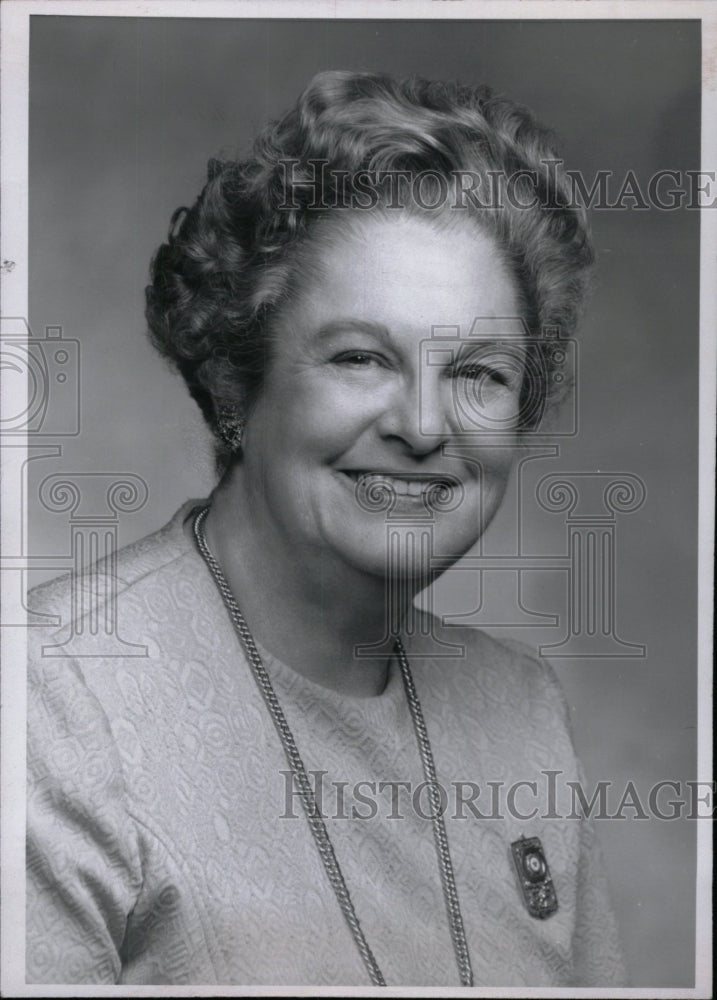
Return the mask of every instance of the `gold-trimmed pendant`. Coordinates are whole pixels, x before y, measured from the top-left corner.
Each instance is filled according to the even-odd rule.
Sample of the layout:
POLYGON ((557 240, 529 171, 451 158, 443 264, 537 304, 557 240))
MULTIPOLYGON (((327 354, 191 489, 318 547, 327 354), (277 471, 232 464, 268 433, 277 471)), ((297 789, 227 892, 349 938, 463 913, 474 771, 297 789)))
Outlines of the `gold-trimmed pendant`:
POLYGON ((558 910, 557 897, 542 844, 538 837, 526 838, 522 837, 511 844, 511 853, 515 866, 522 895, 529 913, 535 918, 545 919, 558 910))

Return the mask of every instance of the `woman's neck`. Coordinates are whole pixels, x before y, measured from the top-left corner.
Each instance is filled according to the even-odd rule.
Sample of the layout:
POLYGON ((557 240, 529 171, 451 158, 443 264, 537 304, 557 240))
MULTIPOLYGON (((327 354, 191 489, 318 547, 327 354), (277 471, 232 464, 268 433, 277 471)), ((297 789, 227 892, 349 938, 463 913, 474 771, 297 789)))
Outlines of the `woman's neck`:
MULTIPOLYGON (((385 579, 361 572, 326 551, 288 544, 282 537, 243 496, 240 476, 230 475, 216 488, 205 524, 206 543, 217 560, 254 637, 268 652, 308 679, 335 690, 361 698, 379 695, 386 686, 393 642, 389 632, 385 579), (371 656, 360 655, 360 647, 376 647, 371 656)), ((407 609, 394 609, 399 619, 407 609)))

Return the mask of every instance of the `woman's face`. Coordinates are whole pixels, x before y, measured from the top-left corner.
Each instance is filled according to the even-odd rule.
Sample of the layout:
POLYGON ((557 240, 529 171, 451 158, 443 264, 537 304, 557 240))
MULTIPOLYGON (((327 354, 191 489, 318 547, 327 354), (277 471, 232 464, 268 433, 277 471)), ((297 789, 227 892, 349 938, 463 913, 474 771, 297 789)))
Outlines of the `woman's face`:
MULTIPOLYGON (((470 548, 491 520, 503 497, 515 446, 525 342, 519 320, 519 296, 516 282, 500 261, 493 240, 464 221, 448 227, 412 217, 360 217, 357 212, 351 217, 323 222, 319 240, 313 243, 302 286, 275 322, 273 355, 261 394, 249 416, 244 439, 243 477, 254 510, 260 510, 265 527, 295 554, 298 546, 339 560, 362 572, 384 575, 387 563, 387 526, 406 534, 431 524, 433 554, 453 560, 470 548), (448 504, 440 503, 441 483, 453 484, 448 504), (374 501, 392 497, 392 509, 374 501)), ((427 577, 426 553, 412 565, 392 566, 389 572, 427 577)))

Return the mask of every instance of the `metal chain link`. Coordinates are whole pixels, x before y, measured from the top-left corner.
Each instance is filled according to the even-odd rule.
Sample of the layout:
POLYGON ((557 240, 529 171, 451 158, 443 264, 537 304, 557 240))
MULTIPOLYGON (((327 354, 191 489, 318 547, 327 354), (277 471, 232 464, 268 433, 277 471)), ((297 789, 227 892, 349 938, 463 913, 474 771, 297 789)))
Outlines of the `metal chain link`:
POLYGON ((473 986, 473 974, 458 896, 441 805, 440 792, 430 741, 404 646, 399 636, 395 636, 395 645, 422 763, 432 809, 432 825, 449 925, 462 985, 473 986))
MULTIPOLYGON (((198 548, 212 575, 248 658, 251 669, 278 733, 285 755, 299 787, 303 807, 322 862, 328 878, 373 985, 386 986, 385 980, 364 935, 326 827, 312 791, 308 776, 294 738, 253 638, 219 565, 207 545, 202 525, 209 510, 208 506, 198 510, 194 518, 193 529, 198 548)), ((473 977, 440 801, 440 794, 432 752, 425 723, 403 644, 397 635, 395 645, 432 807, 432 823, 442 885, 448 915, 449 925, 462 985, 473 986, 473 977)))

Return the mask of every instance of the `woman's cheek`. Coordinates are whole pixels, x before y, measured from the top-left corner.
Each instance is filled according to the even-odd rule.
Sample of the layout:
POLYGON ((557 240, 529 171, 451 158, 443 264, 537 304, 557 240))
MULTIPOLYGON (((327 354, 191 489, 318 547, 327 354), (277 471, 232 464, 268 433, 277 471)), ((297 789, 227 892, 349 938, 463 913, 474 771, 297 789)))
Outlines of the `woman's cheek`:
POLYGON ((355 383, 339 383, 332 384, 322 393, 316 394, 311 404, 312 422, 325 434, 333 438, 346 436, 353 439, 380 416, 384 405, 381 388, 369 384, 362 386, 355 383))

